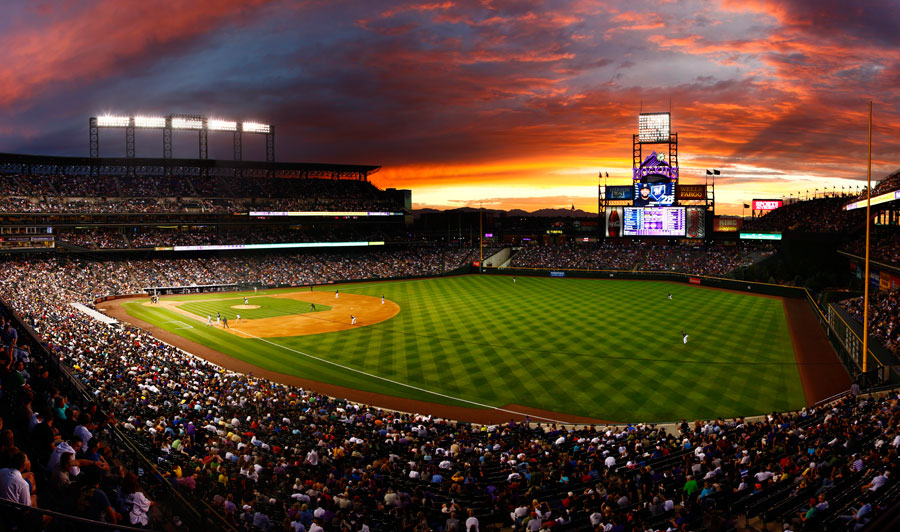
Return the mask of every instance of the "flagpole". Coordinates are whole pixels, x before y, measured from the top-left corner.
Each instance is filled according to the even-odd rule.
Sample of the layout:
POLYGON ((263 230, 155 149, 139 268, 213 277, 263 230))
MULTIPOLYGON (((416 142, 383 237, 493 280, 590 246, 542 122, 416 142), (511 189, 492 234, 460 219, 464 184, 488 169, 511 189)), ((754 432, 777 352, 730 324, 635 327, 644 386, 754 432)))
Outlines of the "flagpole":
POLYGON ((868 129, 868 148, 867 167, 866 222, 865 263, 864 296, 863 351, 862 369, 863 373, 867 373, 868 336, 869 284, 870 250, 870 230, 871 222, 870 218, 871 196, 871 160, 872 138, 872 100, 869 104, 868 129))

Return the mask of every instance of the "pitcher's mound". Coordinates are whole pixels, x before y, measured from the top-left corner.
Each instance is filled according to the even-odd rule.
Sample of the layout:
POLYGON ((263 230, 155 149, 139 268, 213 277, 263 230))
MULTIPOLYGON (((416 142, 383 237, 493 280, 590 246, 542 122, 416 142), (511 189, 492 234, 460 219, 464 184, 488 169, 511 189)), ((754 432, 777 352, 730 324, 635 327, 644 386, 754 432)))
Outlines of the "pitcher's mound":
POLYGON ((242 304, 238 305, 234 305, 229 308, 247 310, 260 308, 260 306, 258 305, 247 305, 242 304))

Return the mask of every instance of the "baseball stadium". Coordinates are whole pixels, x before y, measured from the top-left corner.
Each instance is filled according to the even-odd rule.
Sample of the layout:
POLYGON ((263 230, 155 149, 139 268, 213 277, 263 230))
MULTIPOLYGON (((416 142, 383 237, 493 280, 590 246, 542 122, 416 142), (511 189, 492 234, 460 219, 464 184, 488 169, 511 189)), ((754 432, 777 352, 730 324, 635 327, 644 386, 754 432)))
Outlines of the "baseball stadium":
MULTIPOLYGON (((678 107, 646 112, 644 100, 627 116, 627 135, 599 134, 603 141, 582 157, 589 169, 589 211, 548 200, 533 212, 468 204, 439 210, 416 200, 419 190, 377 159, 366 165, 351 151, 298 163, 294 122, 302 121, 284 106, 260 109, 271 121, 240 121, 220 112, 215 95, 195 93, 193 114, 137 111, 169 105, 164 98, 108 113, 87 105, 62 112, 78 116, 78 145, 87 137, 87 154, 34 146, 31 132, 0 152, 0 334, 3 343, 0 388, 0 530, 414 532, 882 531, 900 528, 900 305, 900 169, 872 175, 872 103, 869 108, 868 173, 847 178, 866 187, 823 186, 795 194, 757 193, 770 174, 738 180, 765 151, 738 156, 704 155, 703 121, 687 119, 680 135, 678 107), (720 169, 697 167, 699 160, 719 160, 720 169)), ((389 128, 368 140, 388 157, 408 139, 389 128)), ((455 8, 431 5, 393 8, 378 15, 384 20, 455 8)), ((809 165, 800 161, 777 180, 808 180, 809 165)), ((357 31, 398 32, 367 18, 356 23, 357 31)), ((226 78, 215 87, 223 92, 259 89, 226 78)), ((369 86, 343 71, 324 83, 369 86)), ((310 87, 309 99, 334 114, 328 97, 310 87)), ((214 47, 240 56, 231 43, 214 47)), ((387 106, 401 123, 406 111, 387 106)), ((380 62, 393 55, 371 51, 380 62)))

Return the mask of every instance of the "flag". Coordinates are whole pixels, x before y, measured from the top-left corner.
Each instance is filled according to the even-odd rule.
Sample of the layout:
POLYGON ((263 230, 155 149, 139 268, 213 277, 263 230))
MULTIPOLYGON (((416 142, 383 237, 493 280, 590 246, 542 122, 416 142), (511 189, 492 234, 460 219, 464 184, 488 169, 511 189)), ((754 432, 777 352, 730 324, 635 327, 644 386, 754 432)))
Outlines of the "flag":
POLYGON ((720 171, 716 169, 717 170, 713 170, 714 174, 716 175, 720 175, 720 171))
POLYGON ((743 207, 746 208, 750 208, 750 205, 748 204, 743 204, 743 207))
POLYGON ((607 179, 609 176, 607 171, 606 174, 607 179))
POLYGON ((706 170, 706 175, 713 175, 711 171, 710 170, 706 170))

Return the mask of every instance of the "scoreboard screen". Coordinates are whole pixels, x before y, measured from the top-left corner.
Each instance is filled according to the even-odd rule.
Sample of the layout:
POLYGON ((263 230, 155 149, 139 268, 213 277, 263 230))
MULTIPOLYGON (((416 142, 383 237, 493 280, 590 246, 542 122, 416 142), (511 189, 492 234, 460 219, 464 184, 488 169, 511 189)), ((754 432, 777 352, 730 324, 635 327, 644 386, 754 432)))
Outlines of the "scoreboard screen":
POLYGON ((625 207, 623 218, 623 235, 628 236, 685 236, 685 211, 683 207, 625 207))

